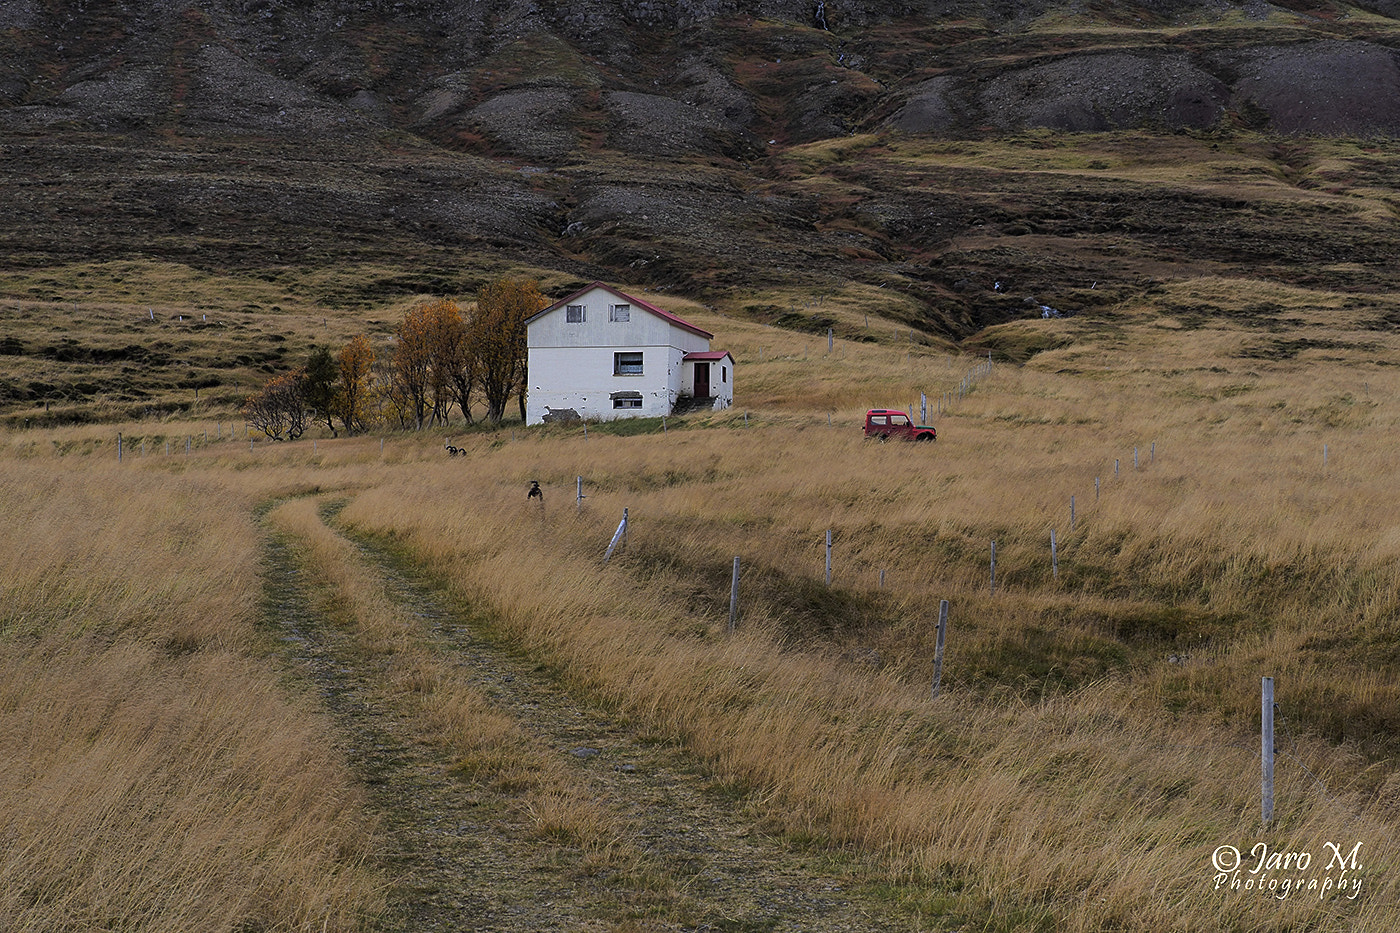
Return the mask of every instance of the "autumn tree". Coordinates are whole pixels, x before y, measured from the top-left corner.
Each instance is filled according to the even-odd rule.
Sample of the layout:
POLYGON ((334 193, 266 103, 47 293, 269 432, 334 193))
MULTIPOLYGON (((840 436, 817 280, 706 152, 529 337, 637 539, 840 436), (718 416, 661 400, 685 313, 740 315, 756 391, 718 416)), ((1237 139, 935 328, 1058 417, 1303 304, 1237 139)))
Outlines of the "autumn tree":
POLYGON ((480 289, 468 329, 471 351, 477 367, 476 376, 487 404, 487 419, 500 423, 512 392, 524 394, 526 383, 527 345, 526 320, 549 304, 534 281, 519 281, 503 278, 480 289))
POLYGON ((352 433, 365 429, 372 420, 371 376, 375 355, 368 339, 362 334, 353 338, 340 352, 338 358, 340 377, 338 413, 347 432, 352 433))
POLYGON ((475 381, 475 363, 467 338, 466 326, 456 303, 448 299, 440 299, 422 305, 412 310, 398 329, 395 353, 393 358, 395 390, 401 404, 406 407, 409 421, 420 429, 429 411, 434 423, 446 423, 453 403, 460 405, 466 421, 471 422, 471 397, 475 381))
POLYGON ((274 440, 295 440, 303 434, 308 424, 307 406, 305 388, 306 370, 299 370, 276 377, 269 381, 259 394, 248 399, 243 408, 243 412, 246 422, 274 440))
POLYGON ((472 423, 471 398, 475 384, 476 365, 469 343, 466 323, 457 304, 450 300, 442 300, 431 305, 432 322, 430 330, 434 408, 434 418, 446 422, 451 405, 455 403, 459 406, 467 423, 472 423))
POLYGON ((467 322, 458 310, 455 320, 444 335, 443 348, 451 390, 455 401, 468 424, 473 424, 472 399, 478 383, 478 368, 467 322))
POLYGON ((398 400, 406 412, 408 421, 418 430, 423 427, 428 409, 428 397, 431 384, 432 354, 432 315, 427 304, 412 310, 397 329, 395 346, 392 357, 392 381, 398 400))

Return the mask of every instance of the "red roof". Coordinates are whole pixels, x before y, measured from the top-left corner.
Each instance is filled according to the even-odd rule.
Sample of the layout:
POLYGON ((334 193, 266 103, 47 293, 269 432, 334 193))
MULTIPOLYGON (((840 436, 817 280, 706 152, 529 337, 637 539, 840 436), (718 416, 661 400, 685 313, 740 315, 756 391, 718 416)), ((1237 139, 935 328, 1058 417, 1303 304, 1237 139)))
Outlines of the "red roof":
POLYGON ((683 357, 683 361, 718 361, 730 356, 729 351, 706 351, 702 352, 692 352, 688 353, 683 357))
POLYGON ((624 293, 603 282, 595 282, 557 301, 526 320, 527 324, 572 302, 580 296, 596 288, 602 288, 624 301, 662 318, 675 325, 707 339, 712 339, 714 335, 690 323, 668 311, 624 293))

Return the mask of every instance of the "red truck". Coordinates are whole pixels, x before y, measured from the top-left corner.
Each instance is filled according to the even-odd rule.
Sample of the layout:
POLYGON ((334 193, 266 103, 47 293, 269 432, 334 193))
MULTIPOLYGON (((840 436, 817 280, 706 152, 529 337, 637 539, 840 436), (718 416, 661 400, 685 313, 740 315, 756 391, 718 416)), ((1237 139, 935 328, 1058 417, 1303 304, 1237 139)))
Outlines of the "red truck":
POLYGON ((893 437, 916 441, 936 441, 937 433, 933 426, 915 424, 905 412, 899 410, 879 409, 867 410, 864 431, 864 437, 876 437, 883 441, 893 437))

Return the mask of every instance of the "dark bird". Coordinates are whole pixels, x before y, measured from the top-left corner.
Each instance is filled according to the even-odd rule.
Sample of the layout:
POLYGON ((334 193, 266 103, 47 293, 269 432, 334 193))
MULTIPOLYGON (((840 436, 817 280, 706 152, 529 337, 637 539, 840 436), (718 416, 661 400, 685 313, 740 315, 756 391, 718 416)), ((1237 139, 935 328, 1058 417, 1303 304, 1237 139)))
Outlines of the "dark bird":
POLYGON ((534 479, 531 483, 530 489, 527 494, 527 499, 537 499, 543 504, 543 494, 538 481, 534 479))

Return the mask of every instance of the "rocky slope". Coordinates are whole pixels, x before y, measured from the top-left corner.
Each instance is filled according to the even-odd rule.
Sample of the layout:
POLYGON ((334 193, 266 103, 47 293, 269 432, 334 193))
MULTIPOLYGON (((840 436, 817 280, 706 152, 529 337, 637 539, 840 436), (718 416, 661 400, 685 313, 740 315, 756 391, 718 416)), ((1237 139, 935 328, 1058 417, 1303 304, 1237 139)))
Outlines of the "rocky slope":
POLYGON ((820 186, 799 183, 788 157, 802 147, 844 137, 976 139, 1044 130, 1380 136, 1400 135, 1400 3, 1265 2, 967 2, 654 0, 120 0, 0 0, 0 253, 12 268, 99 258, 154 257, 219 268, 377 261, 424 270, 451 291, 454 271, 482 252, 598 277, 704 293, 839 278, 876 282, 903 276, 931 310, 919 326, 956 336, 1003 313, 961 297, 954 285, 967 277, 939 256, 1007 211, 1004 199, 975 198, 960 181, 923 183, 916 198, 896 174, 827 171, 820 186))

